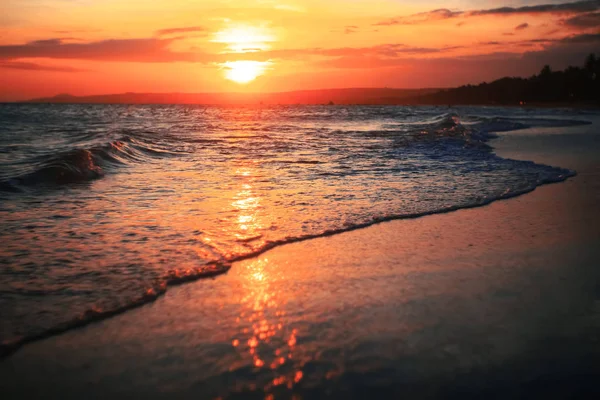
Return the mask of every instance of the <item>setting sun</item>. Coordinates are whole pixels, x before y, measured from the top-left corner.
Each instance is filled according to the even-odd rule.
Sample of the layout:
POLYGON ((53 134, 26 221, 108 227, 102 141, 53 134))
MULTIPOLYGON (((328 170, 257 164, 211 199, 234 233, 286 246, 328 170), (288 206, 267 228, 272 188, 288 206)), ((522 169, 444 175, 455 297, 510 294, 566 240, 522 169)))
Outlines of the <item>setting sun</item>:
POLYGON ((234 61, 224 63, 223 65, 225 69, 225 77, 229 80, 242 84, 249 83, 264 73, 270 63, 269 62, 249 61, 234 61))
MULTIPOLYGON (((268 28, 261 26, 239 25, 233 25, 215 33, 214 37, 212 41, 216 43, 221 43, 227 46, 227 52, 234 53, 254 53, 269 50, 271 47, 270 43, 275 41, 275 37, 268 28)), ((272 63, 268 61, 234 60, 236 61, 227 61, 220 64, 223 68, 225 72, 225 78, 231 81, 241 84, 245 84, 255 80, 258 76, 263 75, 267 68, 272 63)))

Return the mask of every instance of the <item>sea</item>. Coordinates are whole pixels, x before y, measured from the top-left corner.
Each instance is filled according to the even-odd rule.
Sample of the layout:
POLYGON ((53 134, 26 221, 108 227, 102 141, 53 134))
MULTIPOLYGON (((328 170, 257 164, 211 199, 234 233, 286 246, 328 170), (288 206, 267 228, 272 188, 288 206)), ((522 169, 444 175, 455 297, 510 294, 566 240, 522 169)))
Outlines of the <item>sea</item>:
POLYGON ((385 221, 422 216, 478 206, 531 191, 541 184, 562 181, 577 174, 573 170, 498 157, 490 145, 495 132, 515 131, 533 127, 564 127, 586 124, 586 111, 487 107, 322 106, 270 106, 134 105, 4 104, 0 106, 0 324, 0 341, 5 348, 73 328, 155 299, 175 284, 202 277, 204 273, 284 244, 349 231, 385 221))

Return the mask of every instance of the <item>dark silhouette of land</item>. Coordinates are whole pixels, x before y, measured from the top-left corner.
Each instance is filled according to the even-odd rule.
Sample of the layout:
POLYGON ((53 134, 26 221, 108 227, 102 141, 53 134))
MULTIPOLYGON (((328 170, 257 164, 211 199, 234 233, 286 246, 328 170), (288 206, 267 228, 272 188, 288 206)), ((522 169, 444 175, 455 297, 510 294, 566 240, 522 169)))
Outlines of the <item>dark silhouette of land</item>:
POLYGON ((596 107, 600 105, 600 58, 590 53, 582 67, 569 67, 563 71, 553 71, 549 66, 545 66, 540 73, 529 78, 513 77, 505 77, 489 83, 485 82, 477 85, 467 85, 450 89, 407 89, 373 88, 329 89, 271 93, 132 93, 86 96, 75 96, 63 94, 48 98, 33 99, 27 102, 41 103, 127 104, 221 104, 225 105, 248 104, 337 104, 428 105, 505 105, 592 106, 596 107))
POLYGON ((583 67, 569 67, 563 71, 553 71, 547 64, 540 73, 529 78, 507 77, 488 83, 482 83, 476 86, 468 85, 424 95, 407 100, 422 104, 441 105, 448 104, 453 105, 458 104, 507 105, 544 104, 553 105, 557 104, 570 105, 600 105, 600 60, 595 54, 590 54, 586 59, 583 67))
POLYGON ((397 104, 405 99, 420 96, 437 92, 440 89, 399 89, 377 88, 353 88, 349 89, 330 89, 267 93, 131 93, 88 96, 72 96, 65 93, 54 97, 30 100, 29 102, 44 103, 113 103, 136 104, 267 104, 366 104, 397 104))

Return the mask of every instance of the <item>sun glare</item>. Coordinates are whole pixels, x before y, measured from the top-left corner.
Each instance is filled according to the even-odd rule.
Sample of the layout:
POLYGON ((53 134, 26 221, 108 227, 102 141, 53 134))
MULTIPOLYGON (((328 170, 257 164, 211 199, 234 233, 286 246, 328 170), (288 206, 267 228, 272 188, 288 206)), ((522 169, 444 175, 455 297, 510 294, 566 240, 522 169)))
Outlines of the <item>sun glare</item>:
MULTIPOLYGON (((241 24, 235 24, 215 33, 214 37, 212 41, 216 43, 222 43, 227 46, 225 53, 253 53, 261 51, 269 50, 271 47, 270 43, 275 41, 274 35, 268 27, 262 26, 253 26, 241 24)), ((224 70, 225 78, 231 81, 241 84, 246 84, 254 80, 259 76, 263 75, 271 64, 271 61, 232 60, 220 64, 224 70)))
POLYGON ((223 65, 225 69, 225 77, 230 80, 240 84, 245 84, 252 81, 264 73, 270 63, 269 62, 251 61, 233 61, 231 62, 225 62, 223 65))
POLYGON ((237 25, 225 29, 215 33, 213 42, 226 44, 229 51, 240 53, 262 51, 270 49, 270 43, 274 41, 274 37, 267 28, 244 25, 237 25))

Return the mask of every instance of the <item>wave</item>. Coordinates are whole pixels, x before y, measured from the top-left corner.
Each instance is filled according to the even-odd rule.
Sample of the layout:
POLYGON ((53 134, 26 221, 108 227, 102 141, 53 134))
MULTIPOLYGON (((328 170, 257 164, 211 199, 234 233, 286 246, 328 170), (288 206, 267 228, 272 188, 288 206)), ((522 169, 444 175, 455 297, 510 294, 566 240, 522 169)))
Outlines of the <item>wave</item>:
POLYGON ((154 301, 166 293, 168 286, 173 286, 185 283, 216 276, 227 272, 231 268, 231 264, 227 263, 215 262, 195 269, 179 270, 171 270, 161 279, 156 282, 152 287, 147 289, 142 295, 121 306, 108 309, 104 309, 96 307, 87 310, 76 318, 43 331, 36 334, 22 337, 15 340, 0 343, 0 359, 9 356, 26 344, 53 336, 103 320, 123 313, 130 310, 137 308, 154 301))
POLYGON ((561 118, 548 118, 525 116, 485 116, 474 116, 466 118, 466 124, 480 132, 505 132, 533 128, 551 128, 570 127, 584 125, 590 125, 591 121, 580 120, 576 120, 561 118))
POLYGON ((97 164, 91 151, 84 149, 76 149, 63 154, 43 164, 36 170, 23 176, 12 178, 12 181, 18 181, 19 184, 28 185, 35 184, 43 182, 60 184, 87 181, 102 177, 104 173, 101 167, 97 164))
POLYGON ((89 182, 104 177, 107 172, 119 166, 124 166, 136 163, 149 163, 154 158, 174 156, 182 152, 161 147, 144 140, 125 136, 120 139, 111 141, 107 143, 86 148, 76 148, 54 154, 39 156, 11 165, 14 171, 13 175, 4 176, 0 175, 0 191, 17 191, 23 187, 63 185, 67 184, 89 182))

